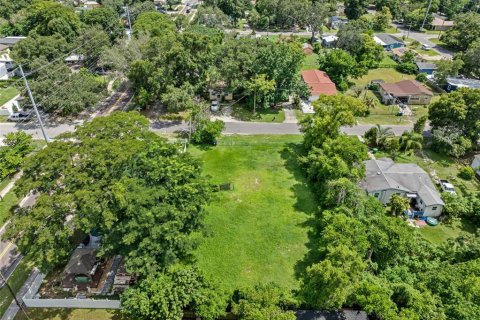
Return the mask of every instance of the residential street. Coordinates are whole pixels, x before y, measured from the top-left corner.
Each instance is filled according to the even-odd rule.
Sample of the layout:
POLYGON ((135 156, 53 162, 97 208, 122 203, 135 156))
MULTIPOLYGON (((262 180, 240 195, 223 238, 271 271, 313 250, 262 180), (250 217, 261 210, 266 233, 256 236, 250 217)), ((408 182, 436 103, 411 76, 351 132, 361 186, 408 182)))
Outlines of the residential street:
MULTIPOLYGON (((273 123, 251 122, 226 122, 226 127, 223 134, 241 134, 245 135, 250 134, 300 134, 297 123, 273 123)), ((21 130, 33 135, 35 139, 43 139, 41 131, 39 127, 33 123, 27 124, 4 123, 0 123, 0 138, 10 132, 15 132, 21 130)), ((188 129, 188 124, 179 122, 165 121, 152 123, 151 127, 153 131, 161 133, 172 133, 188 129)), ((65 123, 54 126, 47 126, 46 131, 49 138, 54 138, 60 134, 66 132, 73 132, 76 125, 72 123, 68 124, 65 123)), ((362 135, 374 125, 355 125, 357 126, 343 128, 343 131, 349 135, 362 135)), ((401 135, 404 131, 413 129, 411 125, 389 125, 396 135, 401 135)))

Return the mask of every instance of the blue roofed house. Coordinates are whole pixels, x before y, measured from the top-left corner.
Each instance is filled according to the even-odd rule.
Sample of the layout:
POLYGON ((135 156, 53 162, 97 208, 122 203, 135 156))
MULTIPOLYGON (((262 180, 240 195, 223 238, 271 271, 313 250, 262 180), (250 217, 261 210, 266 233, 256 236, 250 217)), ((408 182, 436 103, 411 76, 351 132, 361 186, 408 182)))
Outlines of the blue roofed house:
POLYGON ((425 73, 428 75, 433 75, 435 72, 437 68, 436 64, 429 62, 416 62, 416 63, 419 73, 425 73))
POLYGON ((397 37, 393 36, 389 34, 376 34, 373 39, 377 44, 381 45, 384 49, 389 51, 396 48, 405 47, 405 43, 400 39, 397 37))
POLYGON ((440 195, 428 174, 416 164, 406 163, 395 163, 391 158, 383 158, 365 161, 366 173, 364 180, 359 185, 371 196, 375 197, 384 205, 388 204, 392 195, 396 194, 409 199, 411 208, 409 211, 412 215, 422 217, 438 217, 442 212, 444 205, 440 195))
POLYGON ((448 92, 450 92, 454 91, 459 88, 463 88, 480 89, 480 80, 475 79, 459 78, 448 78, 446 79, 446 83, 444 86, 444 90, 448 92))

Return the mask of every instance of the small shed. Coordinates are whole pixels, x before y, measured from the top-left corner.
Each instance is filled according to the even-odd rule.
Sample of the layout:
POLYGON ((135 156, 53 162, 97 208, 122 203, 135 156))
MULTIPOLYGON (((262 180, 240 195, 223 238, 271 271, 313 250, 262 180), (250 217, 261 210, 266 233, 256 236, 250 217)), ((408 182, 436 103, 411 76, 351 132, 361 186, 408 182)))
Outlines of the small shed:
POLYGON ((421 73, 425 73, 428 75, 433 75, 437 69, 437 68, 436 64, 427 62, 416 62, 417 67, 419 72, 421 73))
POLYGON ((312 45, 308 43, 304 43, 302 46, 304 54, 307 55, 312 55, 314 49, 312 45))

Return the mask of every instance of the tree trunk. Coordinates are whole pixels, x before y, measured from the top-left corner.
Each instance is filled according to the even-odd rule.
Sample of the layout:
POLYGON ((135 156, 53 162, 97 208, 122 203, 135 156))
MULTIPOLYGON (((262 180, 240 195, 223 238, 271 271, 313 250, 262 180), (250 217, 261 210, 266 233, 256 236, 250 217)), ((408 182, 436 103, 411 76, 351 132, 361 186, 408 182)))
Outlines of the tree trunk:
POLYGON ((254 107, 253 112, 255 115, 256 111, 256 89, 254 92, 254 107))

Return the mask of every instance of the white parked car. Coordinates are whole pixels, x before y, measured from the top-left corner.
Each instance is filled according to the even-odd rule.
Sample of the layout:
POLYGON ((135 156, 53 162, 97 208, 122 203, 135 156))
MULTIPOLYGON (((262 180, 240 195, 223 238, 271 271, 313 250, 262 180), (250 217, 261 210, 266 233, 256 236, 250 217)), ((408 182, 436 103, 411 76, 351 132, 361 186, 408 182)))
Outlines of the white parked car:
POLYGON ((456 195, 456 192, 454 186, 447 180, 440 180, 440 184, 441 188, 444 192, 448 192, 456 195))
POLYGON ((216 101, 212 101, 211 104, 211 111, 214 112, 218 112, 220 108, 219 102, 215 100, 216 101))
POLYGON ((427 51, 431 49, 431 46, 426 44, 423 44, 422 47, 422 49, 427 51))
POLYGON ((32 114, 22 111, 11 114, 12 115, 8 116, 7 120, 13 122, 22 122, 30 120, 32 114))

